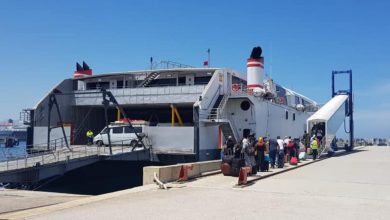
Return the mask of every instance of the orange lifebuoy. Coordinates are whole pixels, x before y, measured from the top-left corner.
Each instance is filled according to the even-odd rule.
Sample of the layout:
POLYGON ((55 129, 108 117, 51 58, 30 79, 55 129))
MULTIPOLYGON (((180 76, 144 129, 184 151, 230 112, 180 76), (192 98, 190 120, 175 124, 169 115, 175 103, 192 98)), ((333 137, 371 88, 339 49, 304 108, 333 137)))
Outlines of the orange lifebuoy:
POLYGON ((241 88, 240 89, 240 84, 232 84, 232 91, 236 92, 240 90, 241 88))

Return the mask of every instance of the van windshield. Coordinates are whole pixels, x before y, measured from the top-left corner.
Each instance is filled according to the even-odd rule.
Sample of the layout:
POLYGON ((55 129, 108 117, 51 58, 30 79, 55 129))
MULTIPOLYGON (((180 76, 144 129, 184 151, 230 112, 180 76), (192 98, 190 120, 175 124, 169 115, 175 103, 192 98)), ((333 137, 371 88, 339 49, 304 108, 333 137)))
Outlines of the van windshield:
POLYGON ((134 128, 129 127, 125 127, 125 133, 141 133, 142 131, 142 127, 132 127, 134 128))
POLYGON ((108 133, 107 132, 107 128, 105 128, 99 133, 104 134, 108 133))

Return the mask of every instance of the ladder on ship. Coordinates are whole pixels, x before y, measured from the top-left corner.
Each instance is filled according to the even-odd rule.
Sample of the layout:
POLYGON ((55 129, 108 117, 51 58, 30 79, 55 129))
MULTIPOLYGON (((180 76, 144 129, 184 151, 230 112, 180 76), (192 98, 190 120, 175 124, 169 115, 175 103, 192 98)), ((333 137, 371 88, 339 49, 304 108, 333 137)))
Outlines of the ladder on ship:
POLYGON ((158 72, 153 72, 148 75, 146 77, 139 85, 138 87, 146 87, 154 80, 159 77, 160 73, 158 72))
POLYGON ((229 97, 226 93, 225 95, 219 95, 212 108, 207 118, 212 122, 219 123, 224 138, 226 141, 230 135, 236 144, 238 141, 238 137, 236 133, 234 131, 235 127, 230 120, 224 113, 225 107, 229 97))

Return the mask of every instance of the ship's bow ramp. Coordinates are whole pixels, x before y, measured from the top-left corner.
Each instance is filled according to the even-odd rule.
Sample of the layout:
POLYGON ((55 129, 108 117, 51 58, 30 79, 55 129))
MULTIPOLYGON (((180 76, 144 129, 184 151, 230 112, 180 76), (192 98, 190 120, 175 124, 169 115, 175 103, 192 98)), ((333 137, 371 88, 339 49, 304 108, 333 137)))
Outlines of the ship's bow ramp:
POLYGON ((344 121, 344 120, 347 115, 347 109, 348 95, 336 95, 322 107, 310 117, 307 120, 307 129, 312 135, 321 132, 323 136, 322 141, 320 153, 330 149, 330 146, 339 128, 344 121))

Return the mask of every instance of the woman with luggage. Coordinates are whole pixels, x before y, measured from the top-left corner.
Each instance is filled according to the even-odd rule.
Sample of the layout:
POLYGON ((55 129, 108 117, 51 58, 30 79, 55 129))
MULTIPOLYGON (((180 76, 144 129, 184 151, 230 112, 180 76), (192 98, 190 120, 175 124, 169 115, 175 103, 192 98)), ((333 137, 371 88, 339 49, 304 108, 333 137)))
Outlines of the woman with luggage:
POLYGON ((295 145, 293 140, 291 139, 289 139, 289 141, 287 145, 288 161, 290 161, 292 157, 295 157, 295 145))
POLYGON ((255 156, 255 150, 254 146, 250 144, 249 140, 246 138, 244 138, 242 142, 242 148, 244 156, 245 162, 245 166, 251 167, 252 171, 252 174, 255 173, 256 170, 254 170, 256 165, 255 156))

